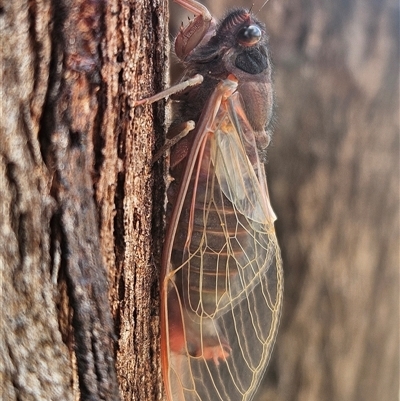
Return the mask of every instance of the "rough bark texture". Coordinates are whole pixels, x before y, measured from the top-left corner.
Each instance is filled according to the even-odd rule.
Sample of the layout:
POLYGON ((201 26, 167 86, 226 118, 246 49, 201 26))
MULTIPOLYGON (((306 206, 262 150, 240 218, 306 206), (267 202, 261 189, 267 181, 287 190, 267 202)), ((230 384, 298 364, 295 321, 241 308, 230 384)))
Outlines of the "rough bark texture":
POLYGON ((163 1, 125 3, 117 1, 110 1, 107 8, 104 50, 104 62, 102 73, 106 103, 104 107, 104 121, 102 131, 102 159, 95 193, 100 215, 100 234, 103 253, 109 272, 111 304, 116 326, 116 334, 119 339, 116 351, 118 374, 122 400, 154 400, 162 398, 161 379, 159 360, 159 308, 158 284, 159 266, 158 261, 162 234, 165 185, 162 176, 162 164, 152 165, 152 152, 157 137, 160 142, 164 133, 163 123, 164 111, 163 102, 151 106, 132 108, 133 101, 158 92, 164 87, 167 10, 167 3, 163 1))
POLYGON ((158 326, 158 275, 155 263, 162 231, 163 188, 162 165, 152 168, 151 159, 155 124, 162 138, 163 105, 132 110, 132 101, 159 90, 163 86, 165 62, 165 1, 131 2, 83 0, 59 1, 15 1, 2 3, 0 13, 2 74, 1 79, 0 217, 1 318, 1 398, 5 400, 105 400, 134 399, 146 401, 161 398, 158 326), (158 203, 153 212, 152 193, 153 182, 157 186, 153 197, 158 203), (154 247, 152 242, 151 217, 154 221, 154 247), (153 245, 155 260, 150 257, 153 245))
POLYGON ((56 206, 50 194, 52 176, 43 161, 38 136, 48 83, 48 67, 51 55, 51 33, 47 27, 48 21, 40 16, 50 13, 50 3, 38 1, 33 11, 24 0, 4 3, 0 17, 2 42, 1 61, 2 66, 1 89, 2 112, 1 121, 0 184, 0 224, 1 311, 1 398, 5 400, 72 399, 71 383, 72 379, 68 350, 62 339, 57 319, 56 296, 57 273, 55 264, 51 257, 50 221, 56 206))
MULTIPOLYGON (((399 389, 399 276, 399 78, 399 6, 396 0, 378 0, 324 1, 306 0, 286 2, 277 0, 267 3, 258 17, 267 23, 275 68, 277 103, 277 122, 267 168, 272 204, 278 216, 277 229, 284 260, 285 278, 284 313, 276 347, 264 387, 260 391, 259 400, 356 401, 397 400, 399 389)), ((219 17, 229 7, 228 2, 211 2, 210 9, 219 17)), ((230 0, 229 4, 249 6, 249 2, 230 0)), ((262 2, 256 2, 253 10, 257 11, 262 2)))

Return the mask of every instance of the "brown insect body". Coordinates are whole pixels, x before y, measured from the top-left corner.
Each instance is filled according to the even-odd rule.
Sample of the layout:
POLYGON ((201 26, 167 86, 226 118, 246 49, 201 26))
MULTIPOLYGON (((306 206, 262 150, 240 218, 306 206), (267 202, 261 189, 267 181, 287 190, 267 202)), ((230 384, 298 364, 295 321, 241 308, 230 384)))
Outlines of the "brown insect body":
MULTIPOLYGON (((185 65, 184 79, 200 73, 205 78, 202 84, 174 97, 179 103, 178 123, 189 120, 196 121, 196 128, 171 149, 171 175, 174 179, 168 191, 167 235, 163 253, 162 327, 163 371, 169 401, 250 400, 257 388, 270 356, 279 321, 282 296, 282 276, 281 261, 273 224, 275 216, 270 205, 264 169, 262 162, 270 137, 269 128, 272 116, 273 96, 270 65, 265 28, 246 9, 233 10, 217 27, 212 20, 205 35, 196 39, 190 52, 179 51, 185 65)), ((177 40, 179 47, 184 38, 190 43, 194 31, 192 26, 189 31, 183 30, 177 40)))

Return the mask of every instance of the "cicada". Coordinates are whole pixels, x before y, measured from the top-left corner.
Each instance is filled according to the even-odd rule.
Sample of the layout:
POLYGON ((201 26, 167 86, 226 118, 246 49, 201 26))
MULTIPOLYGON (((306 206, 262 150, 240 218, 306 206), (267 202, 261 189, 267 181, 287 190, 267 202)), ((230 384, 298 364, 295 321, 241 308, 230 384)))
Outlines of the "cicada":
POLYGON ((173 96, 177 106, 176 118, 170 129, 171 140, 185 130, 190 132, 171 147, 170 156, 170 172, 172 182, 168 190, 167 227, 162 259, 161 287, 162 353, 162 370, 168 401, 231 401, 252 399, 266 369, 276 337, 281 312, 283 289, 283 277, 281 257, 274 227, 275 215, 270 204, 264 162, 267 147, 270 141, 271 122, 273 113, 273 91, 271 79, 271 65, 265 26, 247 9, 235 9, 219 22, 215 21, 204 6, 193 0, 174 0, 196 15, 187 27, 182 27, 175 41, 175 52, 185 68, 180 89, 193 78, 199 85, 189 87, 173 96), (194 121, 194 129, 189 122, 194 121))

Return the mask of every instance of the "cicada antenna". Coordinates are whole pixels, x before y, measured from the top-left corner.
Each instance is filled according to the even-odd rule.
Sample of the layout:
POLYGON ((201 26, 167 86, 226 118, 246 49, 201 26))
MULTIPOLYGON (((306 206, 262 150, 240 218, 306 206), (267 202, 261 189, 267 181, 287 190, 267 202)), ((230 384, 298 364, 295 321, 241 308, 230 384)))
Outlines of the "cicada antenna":
MULTIPOLYGON (((262 5, 258 11, 257 10, 257 15, 269 1, 270 0, 266 0, 262 5)), ((253 4, 254 6, 254 3, 253 4)))

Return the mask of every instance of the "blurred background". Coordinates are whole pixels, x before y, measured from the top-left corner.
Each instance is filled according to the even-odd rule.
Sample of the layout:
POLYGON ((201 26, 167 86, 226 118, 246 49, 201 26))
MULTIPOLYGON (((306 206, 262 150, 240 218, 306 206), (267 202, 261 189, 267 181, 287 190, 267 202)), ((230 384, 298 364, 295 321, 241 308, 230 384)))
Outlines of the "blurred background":
MULTIPOLYGON (((267 27, 273 61, 276 96, 276 126, 268 157, 267 172, 272 204, 279 218, 276 225, 284 263, 285 277, 284 309, 276 346, 265 378, 256 401, 396 401, 399 396, 399 78, 399 4, 397 0, 271 0, 258 12, 263 2, 256 0, 252 10, 267 27)), ((252 1, 203 1, 215 17, 222 18, 230 8, 237 6, 252 7, 252 1)), ((172 35, 187 17, 181 14, 182 8, 174 6, 171 11, 171 29, 172 35)))

